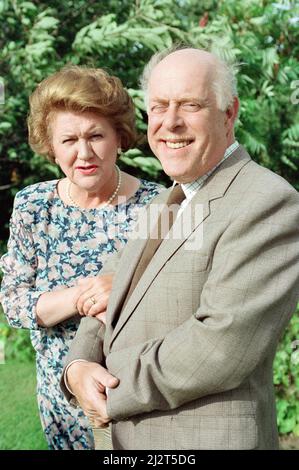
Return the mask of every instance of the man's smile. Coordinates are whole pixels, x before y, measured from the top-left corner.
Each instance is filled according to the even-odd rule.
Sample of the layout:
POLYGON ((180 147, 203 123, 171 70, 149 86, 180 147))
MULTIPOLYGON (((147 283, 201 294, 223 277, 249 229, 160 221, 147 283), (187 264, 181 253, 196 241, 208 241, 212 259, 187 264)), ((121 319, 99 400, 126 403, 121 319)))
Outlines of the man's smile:
POLYGON ((190 137, 189 137, 181 136, 183 137, 175 138, 168 137, 164 137, 160 140, 169 148, 174 149, 179 149, 185 147, 189 145, 193 142, 194 139, 190 137))

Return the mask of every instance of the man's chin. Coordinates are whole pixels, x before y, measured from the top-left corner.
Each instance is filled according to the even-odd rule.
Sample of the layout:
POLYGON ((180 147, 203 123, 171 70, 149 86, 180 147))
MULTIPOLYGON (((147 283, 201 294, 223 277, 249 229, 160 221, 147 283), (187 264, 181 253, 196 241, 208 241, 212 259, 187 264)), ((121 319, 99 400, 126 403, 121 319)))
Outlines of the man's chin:
POLYGON ((182 184, 186 184, 190 182, 192 182, 197 178, 194 178, 189 175, 179 173, 175 173, 170 171, 168 173, 167 169, 165 170, 164 168, 164 171, 170 179, 172 183, 173 182, 174 182, 182 184))
POLYGON ((173 176, 168 174, 169 177, 172 183, 175 182, 179 184, 186 184, 189 182, 195 181, 187 178, 188 179, 186 179, 180 175, 173 176))

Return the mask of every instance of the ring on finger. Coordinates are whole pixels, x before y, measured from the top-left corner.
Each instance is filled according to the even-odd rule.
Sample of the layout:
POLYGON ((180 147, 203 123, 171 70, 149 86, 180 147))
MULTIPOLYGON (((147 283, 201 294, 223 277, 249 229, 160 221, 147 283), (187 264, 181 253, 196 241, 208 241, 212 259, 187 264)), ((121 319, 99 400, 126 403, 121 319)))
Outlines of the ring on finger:
POLYGON ((94 297, 93 296, 88 299, 94 306, 96 303, 96 301, 94 297))

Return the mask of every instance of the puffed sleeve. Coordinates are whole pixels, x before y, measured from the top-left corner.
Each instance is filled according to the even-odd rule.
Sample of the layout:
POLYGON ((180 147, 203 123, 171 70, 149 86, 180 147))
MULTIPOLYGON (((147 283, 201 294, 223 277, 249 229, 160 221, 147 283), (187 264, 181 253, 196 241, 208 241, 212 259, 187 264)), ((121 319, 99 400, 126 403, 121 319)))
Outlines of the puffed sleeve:
POLYGON ((36 317, 36 306, 39 296, 44 292, 36 289, 35 281, 36 277, 37 261, 32 234, 28 226, 25 226, 22 216, 22 212, 18 206, 18 197, 16 196, 14 207, 10 222, 10 235, 8 243, 8 252, 0 259, 0 267, 3 273, 3 278, 1 286, 1 301, 8 323, 13 327, 37 330, 43 328, 38 325, 36 317))

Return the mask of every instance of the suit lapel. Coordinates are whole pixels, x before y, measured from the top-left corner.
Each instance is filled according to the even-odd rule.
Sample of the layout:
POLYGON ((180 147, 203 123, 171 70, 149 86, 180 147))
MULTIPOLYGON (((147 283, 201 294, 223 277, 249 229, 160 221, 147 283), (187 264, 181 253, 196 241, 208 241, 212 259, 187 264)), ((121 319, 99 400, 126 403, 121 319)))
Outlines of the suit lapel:
MULTIPOLYGON (((110 315, 111 323, 106 330, 111 339, 110 346, 134 311, 153 281, 165 264, 180 247, 196 230, 210 214, 210 201, 224 196, 226 191, 243 166, 250 161, 250 157, 240 145, 232 156, 227 159, 211 176, 190 202, 179 219, 174 224, 169 234, 169 238, 164 240, 157 251, 130 297, 118 320, 117 316, 124 300, 134 272, 144 247, 146 240, 138 240, 130 241, 125 252, 125 259, 122 258, 121 266, 114 284, 109 303, 108 318, 110 315), (177 229, 181 223, 182 216, 184 220, 183 236, 177 238, 172 235, 181 231, 177 229), (117 323, 114 329, 111 325, 115 319, 117 323)), ((157 198, 153 202, 165 202, 170 191, 165 191, 157 198)))
MULTIPOLYGON (((148 210, 144 210, 144 212, 139 215, 138 223, 136 229, 147 227, 146 232, 141 236, 132 237, 128 243, 121 258, 120 266, 116 274, 109 300, 107 315, 107 323, 106 327, 107 335, 111 337, 113 330, 112 325, 124 301, 131 282, 131 280, 142 253, 148 237, 149 232, 148 221, 148 210)), ((154 198, 151 204, 154 203, 161 206, 166 203, 170 190, 171 189, 164 191, 154 198)), ((155 218, 158 218, 159 213, 157 213, 155 218)))

